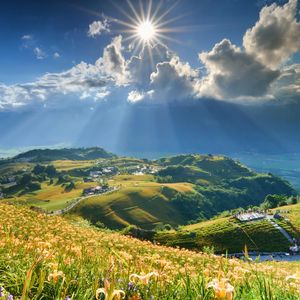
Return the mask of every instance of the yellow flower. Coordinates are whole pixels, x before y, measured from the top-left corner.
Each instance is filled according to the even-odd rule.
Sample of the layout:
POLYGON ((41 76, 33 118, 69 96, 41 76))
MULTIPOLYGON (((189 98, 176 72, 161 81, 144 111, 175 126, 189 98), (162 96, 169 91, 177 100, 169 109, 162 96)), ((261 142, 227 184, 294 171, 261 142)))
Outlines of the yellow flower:
POLYGON ((58 264, 56 263, 54 263, 52 264, 53 268, 53 272, 48 275, 48 281, 53 281, 55 283, 58 281, 59 277, 64 278, 65 276, 63 272, 62 271, 58 271, 58 264))
POLYGON ((286 281, 292 281, 300 283, 300 273, 298 274, 291 275, 286 277, 286 281))
POLYGON ((234 287, 230 284, 228 283, 228 279, 224 278, 220 280, 218 279, 214 279, 206 286, 209 288, 213 288, 215 295, 216 299, 222 299, 231 300, 233 299, 234 287))
POLYGON ((156 272, 152 272, 150 273, 149 273, 145 275, 131 274, 129 277, 129 281, 136 283, 138 282, 136 281, 140 281, 142 285, 148 285, 149 281, 152 278, 150 277, 155 277, 157 278, 159 274, 156 272))
POLYGON ((104 288, 100 288, 96 290, 96 299, 99 299, 99 297, 102 293, 104 295, 104 299, 107 300, 114 300, 112 299, 120 300, 125 298, 125 292, 121 290, 114 290, 108 280, 105 280, 104 284, 104 288))

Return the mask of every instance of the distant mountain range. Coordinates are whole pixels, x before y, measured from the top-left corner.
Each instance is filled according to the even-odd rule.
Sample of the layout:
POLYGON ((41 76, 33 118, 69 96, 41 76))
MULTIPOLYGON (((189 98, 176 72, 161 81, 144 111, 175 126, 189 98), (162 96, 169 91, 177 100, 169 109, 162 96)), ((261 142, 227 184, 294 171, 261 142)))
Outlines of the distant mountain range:
POLYGON ((79 148, 73 149, 75 148, 51 149, 39 149, 31 150, 17 155, 12 159, 17 161, 38 162, 46 161, 65 160, 92 160, 102 158, 110 158, 117 157, 113 154, 99 147, 92 147, 90 148, 79 148))

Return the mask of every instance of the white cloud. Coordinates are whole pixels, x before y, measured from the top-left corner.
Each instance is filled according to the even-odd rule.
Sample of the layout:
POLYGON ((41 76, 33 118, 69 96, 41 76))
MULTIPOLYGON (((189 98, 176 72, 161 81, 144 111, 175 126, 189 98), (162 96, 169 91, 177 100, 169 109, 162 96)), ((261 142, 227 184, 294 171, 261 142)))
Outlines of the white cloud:
POLYGON ((33 39, 32 35, 27 34, 25 35, 24 35, 20 38, 23 40, 32 40, 33 39))
POLYGON ((128 80, 128 73, 126 70, 126 62, 124 57, 122 53, 123 48, 122 45, 122 36, 120 35, 115 37, 109 45, 104 48, 103 57, 99 59, 96 63, 97 67, 104 70, 108 76, 113 77, 117 85, 121 86, 126 84, 128 80))
POLYGON ((188 63, 184 63, 180 61, 179 57, 175 56, 168 62, 158 63, 156 67, 156 71, 151 74, 151 85, 152 91, 151 98, 157 98, 158 101, 172 101, 177 100, 188 99, 194 97, 196 93, 195 87, 197 82, 199 78, 199 74, 198 70, 193 69, 188 63))
POLYGON ((47 73, 39 78, 34 82, 22 84, 9 85, 0 84, 0 109, 10 109, 40 102, 49 101, 50 96, 77 94, 78 98, 85 99, 90 98, 96 100, 102 99, 106 97, 110 94, 109 87, 115 85, 120 86, 126 84, 126 79, 125 60, 122 54, 122 38, 119 36, 112 40, 112 42, 104 48, 103 57, 99 58, 95 64, 89 64, 82 62, 76 65, 67 71, 56 73, 47 73))
POLYGON ((220 99, 231 99, 243 97, 261 97, 266 95, 272 82, 279 76, 280 72, 272 70, 255 60, 255 58, 244 51, 240 48, 234 45, 229 40, 225 39, 214 46, 214 48, 209 52, 203 52, 199 54, 199 57, 207 69, 207 76, 202 79, 198 84, 199 96, 205 96, 214 97, 220 99))
POLYGON ((107 90, 104 87, 103 89, 99 89, 101 90, 97 92, 94 97, 95 100, 104 99, 108 96, 109 96, 111 92, 107 90))
POLYGON ((110 32, 109 23, 108 19, 104 18, 103 21, 95 21, 89 25, 88 36, 92 37, 96 37, 96 36, 100 35, 105 32, 110 32))
POLYGON ((132 56, 128 62, 127 67, 130 72, 130 76, 131 82, 141 88, 145 88, 149 85, 150 81, 150 76, 156 69, 157 64, 161 62, 165 62, 169 61, 173 55, 166 46, 160 44, 156 44, 153 46, 149 45, 145 45, 138 56, 132 56))
POLYGON ((47 56, 47 55, 41 48, 37 47, 36 46, 33 50, 35 55, 37 59, 42 60, 46 58, 47 56))
POLYGON ((53 55, 53 58, 58 59, 56 58, 60 58, 61 55, 57 52, 56 51, 53 55))
MULTIPOLYGON (((239 101, 277 99, 284 101, 300 101, 300 65, 283 66, 282 63, 288 60, 292 54, 299 50, 299 23, 296 19, 296 10, 297 0, 291 0, 286 4, 282 6, 274 4, 261 10, 260 17, 255 26, 246 32, 243 40, 244 46, 239 47, 231 43, 227 38, 218 43, 209 51, 200 53, 199 57, 204 66, 202 75, 197 68, 191 67, 189 63, 184 62, 164 45, 145 46, 139 54, 126 59, 123 55, 124 50, 122 35, 117 36, 104 48, 102 56, 93 64, 82 62, 63 72, 45 74, 32 83, 18 84, 9 86, 0 84, 0 109, 9 108, 13 109, 26 105, 48 101, 54 97, 51 96, 74 94, 77 98, 97 100, 104 99, 109 96, 113 86, 121 87, 130 86, 131 90, 127 96, 127 101, 134 103, 147 100, 167 102, 208 97, 224 100, 239 101)), ((35 46, 33 37, 25 34, 21 39, 29 48, 34 51, 38 59, 46 58, 46 53, 40 48, 35 46)), ((110 28, 103 20, 92 23, 90 36, 95 36, 110 28)), ((52 56, 57 59, 60 55, 57 51, 52 56)))
POLYGON ((300 50, 300 24, 297 20, 297 0, 289 0, 289 2, 282 6, 280 6, 274 3, 270 6, 266 6, 261 10, 259 19, 253 28, 248 29, 243 39, 243 43, 247 53, 249 53, 262 63, 268 67, 275 68, 279 65, 287 61, 291 56, 291 55, 300 50))
POLYGON ((145 93, 144 92, 140 92, 136 90, 132 90, 134 91, 130 91, 127 98, 128 102, 135 103, 140 101, 144 99, 145 95, 145 93))
POLYGON ((299 102, 300 96, 300 64, 292 64, 294 65, 287 66, 282 69, 281 74, 279 78, 274 85, 272 89, 272 91, 276 99, 279 99, 279 101, 284 102, 288 101, 289 102, 299 102))

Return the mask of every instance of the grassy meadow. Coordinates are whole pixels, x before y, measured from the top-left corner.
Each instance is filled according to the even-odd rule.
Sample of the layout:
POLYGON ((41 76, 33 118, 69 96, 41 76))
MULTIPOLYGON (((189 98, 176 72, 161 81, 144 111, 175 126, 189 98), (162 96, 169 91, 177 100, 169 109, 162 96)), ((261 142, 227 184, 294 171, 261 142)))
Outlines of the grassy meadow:
POLYGON ((97 183, 89 182, 90 183, 85 183, 81 181, 75 181, 75 188, 70 191, 65 191, 65 189, 62 185, 50 184, 47 182, 42 183, 40 190, 30 192, 20 196, 17 196, 9 200, 9 202, 14 203, 18 203, 31 206, 35 206, 43 209, 47 211, 51 211, 58 210, 62 209, 68 206, 70 202, 81 196, 83 189, 98 185, 97 183))
POLYGON ((162 184, 155 182, 152 175, 119 175, 108 181, 109 185, 114 186, 120 189, 109 194, 92 197, 85 200, 75 207, 70 213, 79 215, 95 223, 99 220, 108 227, 118 229, 133 224, 150 229, 161 223, 167 223, 173 225, 181 224, 186 221, 184 217, 170 202, 170 198, 178 192, 185 193, 193 193, 193 185, 188 183, 170 183, 162 184))
POLYGON ((157 245, 122 236, 116 233, 100 231, 92 228, 84 221, 71 222, 61 217, 53 217, 31 211, 27 208, 0 204, 0 299, 86 299, 132 299, 201 299, 210 300, 214 299, 281 300, 300 300, 300 286, 299 263, 265 263, 245 262, 238 260, 157 245))

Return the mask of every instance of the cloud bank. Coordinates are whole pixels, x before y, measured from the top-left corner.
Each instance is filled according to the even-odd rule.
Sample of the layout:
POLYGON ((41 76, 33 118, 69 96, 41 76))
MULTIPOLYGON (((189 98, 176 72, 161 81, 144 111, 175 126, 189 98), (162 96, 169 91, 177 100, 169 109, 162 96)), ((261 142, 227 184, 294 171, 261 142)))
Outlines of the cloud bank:
MULTIPOLYGON (((184 101, 192 99, 201 101, 201 98, 210 98, 228 101, 235 101, 247 103, 251 101, 299 101, 300 91, 300 69, 299 64, 293 64, 291 60, 294 54, 300 50, 300 24, 297 19, 297 0, 290 0, 285 5, 272 4, 262 8, 257 23, 245 32, 241 46, 234 45, 229 39, 224 39, 219 42, 209 51, 199 52, 199 67, 193 67, 187 62, 182 61, 180 57, 164 45, 158 44, 152 46, 146 45, 138 55, 124 56, 125 48, 123 39, 121 35, 116 36, 103 50, 103 55, 93 64, 82 62, 68 70, 58 73, 47 73, 31 83, 8 85, 0 84, 0 109, 14 109, 36 103, 44 103, 51 100, 53 95, 77 95, 80 100, 92 99, 93 101, 108 98, 114 87, 125 88, 124 92, 128 93, 127 101, 134 103, 143 101, 160 102, 184 101)), ((88 35, 94 37, 110 30, 108 22, 105 18, 103 21, 96 21, 89 25, 88 35)), ((25 46, 32 42, 32 36, 26 34, 21 38, 25 46)), ((41 48, 36 48, 35 54, 38 59, 43 59, 45 55, 41 48)))

